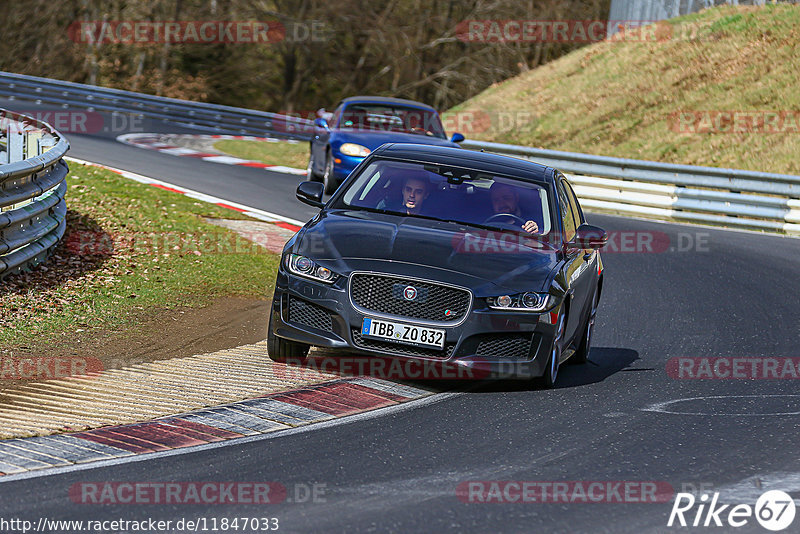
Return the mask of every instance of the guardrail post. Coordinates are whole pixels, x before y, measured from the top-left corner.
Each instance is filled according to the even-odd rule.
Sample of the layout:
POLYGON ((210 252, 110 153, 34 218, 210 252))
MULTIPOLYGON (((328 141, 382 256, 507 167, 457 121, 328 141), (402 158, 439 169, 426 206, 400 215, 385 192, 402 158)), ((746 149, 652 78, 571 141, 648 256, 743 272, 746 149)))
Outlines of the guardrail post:
POLYGON ((39 141, 43 136, 42 130, 31 130, 25 132, 25 159, 31 158, 40 155, 39 148, 39 141))
POLYGON ((24 136, 23 132, 19 130, 19 126, 9 125, 7 128, 7 157, 5 163, 12 163, 24 160, 24 136))

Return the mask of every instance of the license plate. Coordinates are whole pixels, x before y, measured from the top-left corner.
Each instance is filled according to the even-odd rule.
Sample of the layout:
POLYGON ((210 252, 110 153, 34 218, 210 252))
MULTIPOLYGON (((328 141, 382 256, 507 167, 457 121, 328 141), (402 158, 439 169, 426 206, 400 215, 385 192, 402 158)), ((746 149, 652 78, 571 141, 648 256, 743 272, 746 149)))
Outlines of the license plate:
POLYGON ((444 348, 445 335, 445 331, 443 330, 371 318, 364 318, 362 325, 362 336, 387 341, 423 347, 428 347, 440 349, 444 348))

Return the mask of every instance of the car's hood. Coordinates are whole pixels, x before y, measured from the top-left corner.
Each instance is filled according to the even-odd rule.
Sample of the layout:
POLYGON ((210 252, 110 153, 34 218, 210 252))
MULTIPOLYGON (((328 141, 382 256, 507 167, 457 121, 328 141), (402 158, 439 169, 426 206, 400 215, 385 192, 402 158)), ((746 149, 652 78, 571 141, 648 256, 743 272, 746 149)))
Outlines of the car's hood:
POLYGON ((424 135, 387 131, 359 130, 335 129, 336 136, 336 140, 342 142, 349 142, 359 144, 373 150, 386 143, 402 143, 423 144, 452 147, 458 147, 458 145, 446 139, 424 135))
POLYGON ((557 253, 553 249, 513 233, 491 232, 447 222, 364 211, 335 210, 324 213, 302 231, 296 242, 294 252, 310 257, 345 275, 356 270, 387 272, 423 278, 431 278, 468 287, 479 294, 505 290, 513 292, 547 290, 552 272, 558 261, 557 253))

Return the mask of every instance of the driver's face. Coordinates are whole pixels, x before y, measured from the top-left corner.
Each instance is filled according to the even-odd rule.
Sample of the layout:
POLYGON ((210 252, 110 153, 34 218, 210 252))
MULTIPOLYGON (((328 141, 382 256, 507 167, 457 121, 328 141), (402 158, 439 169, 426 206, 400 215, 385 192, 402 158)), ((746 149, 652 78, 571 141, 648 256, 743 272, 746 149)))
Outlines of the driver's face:
POLYGON ((421 206, 422 202, 427 198, 428 194, 425 183, 417 179, 409 179, 403 187, 403 205, 411 212, 417 211, 421 206))
POLYGON ((518 207, 518 196, 516 192, 506 187, 501 187, 491 191, 491 198, 493 209, 495 214, 506 213, 516 214, 518 207))

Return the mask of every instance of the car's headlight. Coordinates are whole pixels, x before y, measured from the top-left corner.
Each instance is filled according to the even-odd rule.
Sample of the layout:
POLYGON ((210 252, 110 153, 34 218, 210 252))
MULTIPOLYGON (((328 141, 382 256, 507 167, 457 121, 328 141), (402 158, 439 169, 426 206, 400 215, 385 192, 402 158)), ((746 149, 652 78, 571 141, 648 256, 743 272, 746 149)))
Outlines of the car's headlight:
POLYGON ((532 312, 542 312, 547 310, 555 305, 555 298, 545 293, 527 292, 516 294, 504 295, 493 297, 488 297, 486 300, 489 308, 497 310, 523 311, 532 312))
POLYGON ((285 259, 285 265, 290 272, 299 276, 305 277, 325 283, 332 283, 336 281, 339 275, 327 268, 316 264, 315 262, 305 256, 294 254, 288 254, 285 259))
POLYGON ((371 152, 367 147, 360 145, 352 143, 345 143, 341 145, 340 150, 343 154, 350 156, 365 157, 371 152))

